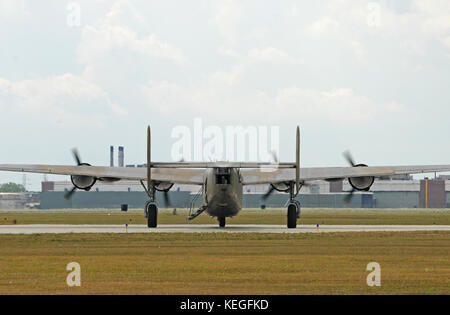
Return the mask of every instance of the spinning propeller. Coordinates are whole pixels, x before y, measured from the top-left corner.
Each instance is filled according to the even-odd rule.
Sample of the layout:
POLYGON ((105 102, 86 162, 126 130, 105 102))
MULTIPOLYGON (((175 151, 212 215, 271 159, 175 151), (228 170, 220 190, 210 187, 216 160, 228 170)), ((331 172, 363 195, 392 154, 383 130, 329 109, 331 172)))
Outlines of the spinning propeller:
POLYGON ((270 185, 269 190, 261 197, 262 201, 266 201, 266 200, 273 192, 274 191, 276 190, 273 185, 270 185))
MULTIPOLYGON (((355 192, 359 190, 363 190, 368 191, 370 187, 373 183, 373 177, 363 177, 360 179, 369 179, 370 183, 367 188, 356 189, 354 183, 352 182, 352 178, 349 178, 349 183, 351 184, 352 188, 352 189, 348 195, 344 198, 344 202, 349 203, 352 199, 353 197, 355 192)), ((351 167, 367 167, 367 165, 363 164, 357 164, 354 159, 351 153, 347 149, 343 154, 344 157, 351 167)), ((353 178, 353 180, 357 179, 358 178, 353 178)))
MULTIPOLYGON (((269 190, 261 197, 262 201, 264 201, 272 194, 274 190, 276 190, 274 186, 272 185, 270 185, 269 190)), ((275 164, 278 164, 279 160, 278 161, 278 157, 275 151, 272 151, 271 153, 275 164)))
POLYGON ((64 200, 69 201, 77 189, 74 185, 73 187, 70 191, 66 192, 63 198, 64 200))
POLYGON ((171 208, 171 204, 169 196, 169 191, 167 190, 168 191, 163 191, 163 196, 165 204, 165 205, 167 208, 171 208))
MULTIPOLYGON (((90 164, 84 163, 82 163, 78 150, 75 148, 72 149, 72 154, 77 166, 90 166, 90 164)), ((70 191, 66 192, 63 198, 63 199, 67 201, 70 200, 70 199, 78 188, 75 184, 74 184, 73 188, 70 191)), ((73 184, 73 179, 72 182, 73 184)))

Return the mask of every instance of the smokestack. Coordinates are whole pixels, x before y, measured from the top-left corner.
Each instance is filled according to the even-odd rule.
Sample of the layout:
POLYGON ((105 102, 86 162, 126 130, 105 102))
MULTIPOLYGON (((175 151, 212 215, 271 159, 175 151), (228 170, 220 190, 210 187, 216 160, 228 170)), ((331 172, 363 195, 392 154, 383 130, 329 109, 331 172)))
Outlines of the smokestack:
POLYGON ((124 167, 124 147, 120 146, 119 145, 118 160, 118 166, 120 167, 124 167))
POLYGON ((110 146, 110 167, 114 167, 114 147, 112 146, 110 146))

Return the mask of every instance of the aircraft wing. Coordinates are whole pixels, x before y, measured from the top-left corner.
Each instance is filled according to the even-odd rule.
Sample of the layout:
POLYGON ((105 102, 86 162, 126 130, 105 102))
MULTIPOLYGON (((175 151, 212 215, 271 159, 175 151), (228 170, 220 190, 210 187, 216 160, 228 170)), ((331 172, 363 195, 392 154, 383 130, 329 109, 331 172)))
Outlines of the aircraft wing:
MULTIPOLYGON (((103 179, 126 180, 146 180, 147 176, 147 168, 115 167, 91 166, 78 166, 56 165, 31 165, 9 164, 0 164, 0 171, 22 172, 47 174, 66 175, 78 175, 91 176, 103 179)), ((187 184, 202 185, 204 170, 200 169, 190 169, 164 168, 151 168, 152 180, 166 182, 181 184, 187 184)))
MULTIPOLYGON (((372 176, 376 177, 385 176, 389 176, 405 174, 416 174, 423 173, 446 172, 450 172, 450 165, 421 165, 417 166, 385 166, 363 167, 331 167, 309 168, 300 168, 300 181, 305 182, 319 180, 336 180, 355 177, 372 176)), ((242 181, 244 185, 275 183, 290 181, 295 181, 295 169, 265 169, 253 169, 241 170, 242 181)))
MULTIPOLYGON (((424 165, 420 166, 386 166, 364 167, 336 167, 300 168, 300 181, 305 182, 319 180, 336 180, 354 177, 372 176, 376 177, 406 174, 431 173, 436 172, 450 172, 450 165, 424 165)), ((147 168, 88 166, 51 165, 25 164, 0 164, 0 171, 22 172, 61 175, 76 175, 91 176, 103 179, 126 180, 146 180, 147 176, 147 168)), ((204 169, 198 168, 177 168, 172 165, 162 166, 151 169, 152 176, 152 180, 171 183, 201 185, 203 184, 204 169)), ((295 168, 278 168, 280 169, 266 168, 264 164, 262 167, 253 169, 241 169, 242 182, 245 185, 275 183, 289 181, 295 181, 295 168)))

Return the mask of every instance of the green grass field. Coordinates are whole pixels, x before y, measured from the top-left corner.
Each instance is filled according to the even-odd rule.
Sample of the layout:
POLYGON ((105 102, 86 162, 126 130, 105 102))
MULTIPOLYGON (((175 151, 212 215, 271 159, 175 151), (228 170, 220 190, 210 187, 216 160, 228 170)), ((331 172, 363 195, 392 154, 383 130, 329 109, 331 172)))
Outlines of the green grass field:
POLYGON ((0 235, 0 294, 216 294, 450 294, 450 232, 382 232, 375 233, 272 234, 228 234, 224 233, 186 234, 114 234, 0 235), (74 261, 80 263, 82 286, 69 288, 66 284, 66 264, 74 261), (381 265, 381 287, 370 287, 366 286, 367 264, 374 261, 381 265))
MULTIPOLYGON (((0 235, 0 294, 249 294, 450 294, 450 232, 377 232, 373 233, 247 234, 210 233, 102 234, 66 234, 0 235), (73 261, 80 263, 82 270, 82 287, 69 288, 66 284, 66 265, 73 261), (366 265, 373 260, 381 265, 382 287, 368 287, 366 265)), ((388 210, 382 211, 321 209, 303 211, 299 224, 379 224, 450 225, 450 213, 446 210, 388 210)), ((142 211, 124 213, 107 209, 99 211, 8 211, 0 214, 0 225, 22 224, 146 224, 142 211)), ((236 217, 228 220, 228 224, 286 224, 285 211, 244 211, 236 217)), ((174 215, 164 209, 159 216, 159 224, 185 224, 186 213, 174 215)), ((217 224, 216 220, 202 214, 192 224, 217 224)))
MULTIPOLYGON (((350 212, 324 212, 318 211, 302 213, 299 224, 304 224, 351 225, 355 224, 370 225, 374 224, 393 225, 450 225, 450 212, 415 212, 411 213, 403 212, 350 212)), ((0 225, 13 224, 15 219, 17 224, 146 224, 146 220, 141 212, 137 213, 106 212, 96 213, 88 213, 84 212, 74 213, 50 213, 43 211, 37 213, 16 213, 12 212, 0 214, 0 225)), ((243 212, 234 218, 228 220, 228 224, 286 224, 286 216, 285 212, 260 212, 243 212)), ((170 213, 159 213, 158 220, 158 224, 186 224, 185 220, 188 214, 180 214, 174 215, 170 213)), ((216 224, 217 220, 209 217, 205 214, 204 213, 190 223, 192 224, 216 224)))

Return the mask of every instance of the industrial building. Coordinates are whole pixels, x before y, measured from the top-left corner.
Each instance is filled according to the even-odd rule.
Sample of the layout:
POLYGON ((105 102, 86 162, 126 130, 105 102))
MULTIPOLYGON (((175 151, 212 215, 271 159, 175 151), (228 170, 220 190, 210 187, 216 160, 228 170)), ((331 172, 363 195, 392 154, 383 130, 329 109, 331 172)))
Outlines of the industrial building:
POLYGON ((23 209, 38 208, 40 204, 40 198, 39 193, 30 193, 0 193, 0 209, 23 209))
MULTIPOLYGON (((439 178, 430 180, 415 180, 409 179, 376 180, 370 191, 362 193, 355 193, 350 202, 344 200, 351 188, 347 181, 330 183, 321 181, 302 188, 301 193, 297 198, 304 207, 347 208, 450 208, 450 181, 439 178)), ((70 201, 63 201, 63 194, 72 188, 72 183, 68 181, 58 181, 54 182, 43 182, 40 208, 44 209, 61 208, 118 208, 123 204, 128 204, 130 208, 142 208, 148 198, 143 188, 139 182, 131 181, 122 181, 114 183, 97 182, 90 192, 77 192, 70 201)), ((262 197, 268 189, 268 185, 244 186, 243 208, 258 208, 262 206, 282 208, 288 200, 288 195, 284 193, 274 193, 266 201, 262 202, 262 197)), ((174 185, 169 194, 173 207, 189 207, 193 198, 200 193, 200 188, 196 186, 182 185, 174 185)), ((157 193, 157 201, 163 205, 161 194, 157 193)))

